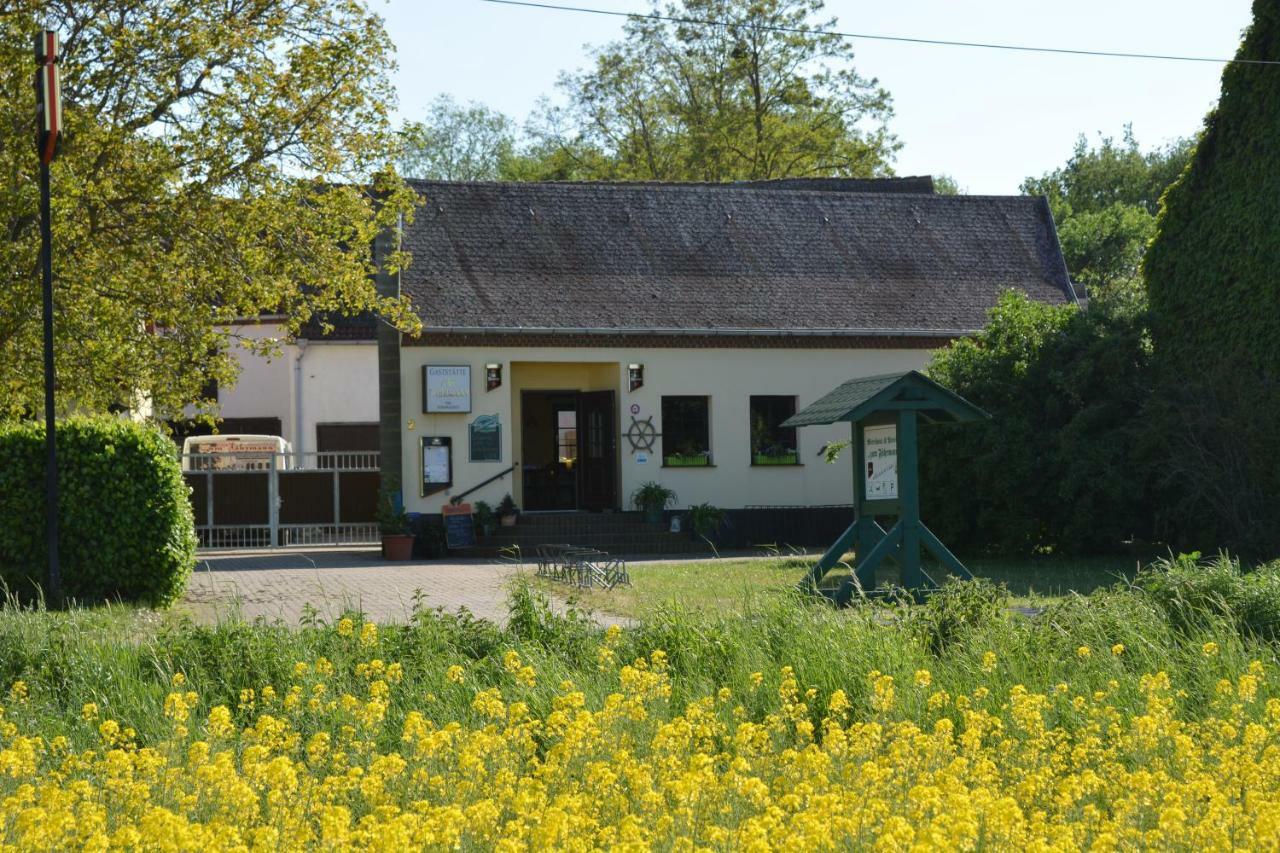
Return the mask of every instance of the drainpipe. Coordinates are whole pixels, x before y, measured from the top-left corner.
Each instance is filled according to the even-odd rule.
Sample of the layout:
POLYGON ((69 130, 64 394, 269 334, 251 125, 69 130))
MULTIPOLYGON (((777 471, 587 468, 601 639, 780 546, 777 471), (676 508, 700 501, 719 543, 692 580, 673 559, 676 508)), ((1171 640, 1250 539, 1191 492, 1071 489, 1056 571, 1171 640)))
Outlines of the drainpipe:
POLYGON ((303 423, 303 373, 302 364, 308 342, 306 338, 301 338, 296 341, 297 353, 295 357, 294 370, 294 390, 295 394, 294 409, 294 431, 295 435, 294 448, 295 453, 302 453, 304 449, 303 444, 305 433, 303 423))

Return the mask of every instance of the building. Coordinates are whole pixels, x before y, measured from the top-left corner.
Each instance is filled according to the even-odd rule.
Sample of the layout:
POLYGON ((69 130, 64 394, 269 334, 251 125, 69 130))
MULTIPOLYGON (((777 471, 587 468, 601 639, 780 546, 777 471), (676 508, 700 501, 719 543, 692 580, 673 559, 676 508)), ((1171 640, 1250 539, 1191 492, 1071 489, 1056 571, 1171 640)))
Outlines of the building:
MULTIPOLYGON (((237 342, 231 351, 238 364, 238 377, 234 387, 210 389, 219 403, 219 433, 278 435, 288 440, 295 452, 378 451, 377 337, 375 320, 367 317, 332 318, 332 330, 324 334, 318 325, 306 326, 298 336, 289 336, 282 317, 264 316, 240 322, 228 329, 234 341, 273 339, 279 350, 278 355, 266 357, 237 342)), ((194 434, 189 427, 180 431, 181 435, 194 434)))
POLYGON ((652 480, 676 491, 680 508, 704 502, 726 509, 847 505, 853 501, 848 465, 826 465, 820 452, 828 442, 849 438, 839 426, 796 433, 779 425, 791 415, 849 378, 925 367, 935 349, 983 327, 986 313, 1007 288, 1056 305, 1075 301, 1046 200, 1031 197, 939 196, 925 178, 876 181, 828 179, 739 184, 529 184, 414 182, 423 203, 400 237, 413 262, 388 286, 408 296, 425 327, 419 337, 385 337, 381 357, 384 483, 399 476, 408 510, 432 515, 457 496, 497 503, 507 492, 526 511, 624 511, 635 488, 652 480))

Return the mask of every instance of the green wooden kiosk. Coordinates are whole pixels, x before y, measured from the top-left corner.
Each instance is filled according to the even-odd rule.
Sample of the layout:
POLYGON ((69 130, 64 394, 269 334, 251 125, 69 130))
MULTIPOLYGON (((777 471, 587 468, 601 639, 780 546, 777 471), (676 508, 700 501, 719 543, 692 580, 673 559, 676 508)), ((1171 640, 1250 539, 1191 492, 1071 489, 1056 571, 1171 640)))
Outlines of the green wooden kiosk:
POLYGON ((797 427, 851 421, 854 458, 855 520, 821 558, 805 580, 803 585, 832 599, 839 607, 850 603, 858 587, 869 591, 875 587, 875 571, 885 558, 893 555, 901 566, 903 586, 915 593, 938 587, 921 566, 922 546, 955 574, 968 579, 973 575, 920 520, 918 465, 918 422, 935 423, 972 421, 990 418, 987 413, 916 371, 851 379, 784 422, 782 426, 797 427), (853 574, 836 589, 821 589, 818 583, 852 545, 857 556, 853 574), (875 519, 895 515, 898 521, 886 531, 875 519))

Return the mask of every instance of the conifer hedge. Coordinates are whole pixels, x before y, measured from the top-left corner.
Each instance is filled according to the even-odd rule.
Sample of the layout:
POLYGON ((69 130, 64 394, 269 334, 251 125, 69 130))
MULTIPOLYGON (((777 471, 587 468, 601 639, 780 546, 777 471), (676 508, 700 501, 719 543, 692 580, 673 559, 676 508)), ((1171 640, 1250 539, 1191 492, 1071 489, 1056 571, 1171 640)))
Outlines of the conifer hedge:
MULTIPOLYGON (((1164 196, 1154 238, 1144 260, 1162 405, 1158 427, 1168 438, 1167 481, 1170 496, 1182 506, 1182 530, 1212 549, 1222 546, 1280 554, 1280 366, 1280 67, 1234 63, 1224 68, 1220 103, 1206 118, 1204 130, 1187 169, 1164 196)), ((1280 61, 1280 2, 1255 0, 1252 20, 1236 59, 1280 61)))
MULTIPOLYGON (((65 596, 79 601, 124 600, 159 606, 169 604, 181 595, 194 563, 196 539, 189 497, 174 444, 155 427, 107 418, 76 418, 58 422, 60 562, 65 596)), ((25 595, 44 583, 47 564, 45 530, 45 432, 43 422, 0 425, 0 573, 10 589, 25 595)))

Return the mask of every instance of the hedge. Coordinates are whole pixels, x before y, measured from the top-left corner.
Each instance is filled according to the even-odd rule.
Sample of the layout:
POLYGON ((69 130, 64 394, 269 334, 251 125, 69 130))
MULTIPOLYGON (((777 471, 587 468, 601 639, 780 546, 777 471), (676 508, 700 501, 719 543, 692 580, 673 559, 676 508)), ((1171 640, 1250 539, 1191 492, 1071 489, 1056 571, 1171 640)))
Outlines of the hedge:
MULTIPOLYGON (((78 601, 123 600, 158 606, 169 604, 181 596, 194 563, 196 539, 188 489, 182 476, 175 445, 157 428, 109 418, 73 418, 58 423, 60 563, 65 597, 78 601)), ((47 566, 45 528, 45 430, 42 421, 0 425, 0 574, 11 590, 25 594, 44 584, 47 566)))
POLYGON ((1161 430, 1168 436, 1167 489, 1182 511, 1180 529, 1191 533, 1206 552, 1224 546, 1264 556, 1280 555, 1280 429, 1280 238, 1280 75, 1271 63, 1280 62, 1280 5, 1273 0, 1255 0, 1251 25, 1234 61, 1223 68, 1219 105, 1208 115, 1191 163, 1165 195, 1143 268, 1152 311, 1152 329, 1163 404, 1161 430))

